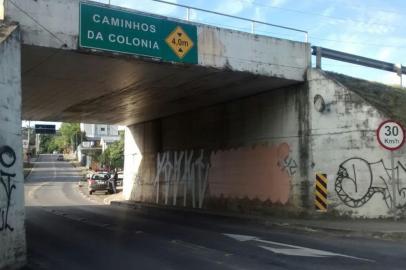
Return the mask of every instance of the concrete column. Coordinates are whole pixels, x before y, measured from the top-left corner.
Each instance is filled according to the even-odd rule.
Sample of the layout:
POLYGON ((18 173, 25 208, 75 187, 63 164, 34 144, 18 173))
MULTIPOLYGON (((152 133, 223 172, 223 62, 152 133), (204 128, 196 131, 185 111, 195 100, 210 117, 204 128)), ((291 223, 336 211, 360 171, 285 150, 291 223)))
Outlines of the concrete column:
POLYGON ((126 127, 125 132, 124 161, 124 175, 123 192, 125 199, 129 199, 139 201, 152 201, 153 188, 152 183, 154 175, 155 177, 156 159, 156 153, 160 152, 161 144, 161 124, 159 119, 155 121, 139 124, 126 127), (150 190, 141 190, 144 188, 152 189, 150 190), (142 186, 141 183, 147 184, 142 186), (147 197, 143 196, 147 193, 147 197))
POLYGON ((22 170, 22 149, 21 126, 21 96, 20 33, 19 28, 15 25, 8 26, 0 26, 0 269, 15 269, 19 268, 25 264, 26 258, 25 228, 24 221, 25 217, 24 196, 24 182, 22 170))
POLYGON ((142 157, 141 151, 138 146, 136 140, 135 133, 136 133, 133 127, 126 127, 125 130, 124 158, 124 171, 123 190, 124 198, 127 200, 131 199, 132 190, 134 186, 134 182, 136 181, 136 177, 141 163, 142 157))

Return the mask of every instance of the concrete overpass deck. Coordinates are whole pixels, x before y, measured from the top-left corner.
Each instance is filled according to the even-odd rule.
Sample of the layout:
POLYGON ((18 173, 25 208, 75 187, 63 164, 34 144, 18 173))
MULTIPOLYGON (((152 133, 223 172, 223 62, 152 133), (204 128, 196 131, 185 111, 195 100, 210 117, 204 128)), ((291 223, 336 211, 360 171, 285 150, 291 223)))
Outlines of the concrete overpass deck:
MULTIPOLYGON (((82 121, 98 123, 117 123, 127 125, 146 121, 267 91, 304 82, 306 71, 310 64, 309 44, 256 35, 171 19, 120 8, 111 8, 118 14, 124 13, 148 19, 160 20, 185 27, 190 25, 196 29, 196 60, 193 64, 185 61, 133 54, 126 54, 80 46, 80 0, 60 1, 42 0, 34 1, 12 0, 6 8, 6 19, 13 21, 18 21, 21 27, 22 37, 22 119, 53 121, 82 121)), ((82 3, 102 9, 111 9, 109 6, 83 0, 82 3)))

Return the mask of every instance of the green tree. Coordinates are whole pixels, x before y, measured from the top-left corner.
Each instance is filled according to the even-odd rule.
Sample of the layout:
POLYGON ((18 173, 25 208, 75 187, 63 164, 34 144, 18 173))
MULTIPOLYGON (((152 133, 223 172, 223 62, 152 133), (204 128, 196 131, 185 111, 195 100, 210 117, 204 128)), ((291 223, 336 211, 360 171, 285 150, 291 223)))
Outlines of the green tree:
POLYGON ((62 152, 69 149, 73 150, 81 143, 84 136, 80 130, 80 125, 77 123, 62 123, 58 133, 54 135, 41 135, 41 140, 40 147, 42 152, 52 153, 54 151, 62 152))
POLYGON ((54 150, 49 150, 49 146, 53 143, 54 137, 54 135, 43 134, 42 136, 41 134, 40 145, 40 149, 41 153, 49 153, 53 151, 54 150))
POLYGON ((78 123, 62 123, 59 131, 63 140, 63 147, 66 149, 70 148, 71 149, 76 149, 76 148, 81 142, 82 134, 80 130, 80 124, 78 123))
POLYGON ((120 135, 120 140, 113 143, 109 145, 109 146, 101 155, 99 159, 100 162, 105 165, 110 167, 111 168, 123 168, 124 164, 124 135, 122 132, 120 135))
POLYGON ((63 152, 63 151, 65 148, 64 140, 63 140, 62 136, 58 135, 41 135, 40 148, 42 153, 51 153, 54 151, 63 152))

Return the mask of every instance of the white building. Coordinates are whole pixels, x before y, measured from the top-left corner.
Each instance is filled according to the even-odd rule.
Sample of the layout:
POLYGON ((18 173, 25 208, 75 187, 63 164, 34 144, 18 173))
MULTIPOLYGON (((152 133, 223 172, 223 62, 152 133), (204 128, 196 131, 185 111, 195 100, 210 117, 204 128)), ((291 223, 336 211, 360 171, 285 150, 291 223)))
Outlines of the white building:
POLYGON ((90 153, 98 150, 104 152, 108 147, 112 143, 120 139, 119 132, 119 126, 115 125, 99 124, 89 124, 81 123, 80 126, 82 132, 85 132, 86 140, 80 145, 77 150, 77 155, 78 159, 81 163, 87 167, 90 167, 92 163, 92 159, 90 153))
POLYGON ((115 125, 97 124, 87 124, 81 123, 80 126, 82 132, 84 131, 86 135, 87 140, 90 141, 100 141, 103 139, 106 141, 115 141, 119 140, 119 126, 115 125))

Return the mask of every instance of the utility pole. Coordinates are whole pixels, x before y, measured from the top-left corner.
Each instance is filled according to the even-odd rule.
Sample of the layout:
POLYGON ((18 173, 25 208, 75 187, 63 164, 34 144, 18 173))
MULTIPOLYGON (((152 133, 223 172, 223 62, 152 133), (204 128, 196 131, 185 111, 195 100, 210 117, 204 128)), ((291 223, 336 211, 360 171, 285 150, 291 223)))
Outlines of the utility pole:
POLYGON ((28 151, 29 153, 30 145, 30 121, 28 121, 28 130, 27 128, 28 132, 27 130, 28 139, 27 137, 28 143, 28 151))
POLYGON ((36 138, 35 142, 36 152, 37 156, 40 152, 40 148, 39 150, 40 146, 40 134, 36 134, 36 138))
POLYGON ((30 121, 28 121, 27 134, 27 147, 24 152, 25 152, 26 157, 25 155, 25 157, 28 163, 30 163, 30 156, 31 158, 30 151, 30 121))
POLYGON ((75 152, 76 152, 78 145, 78 136, 76 135, 78 135, 76 131, 75 133, 75 152))

